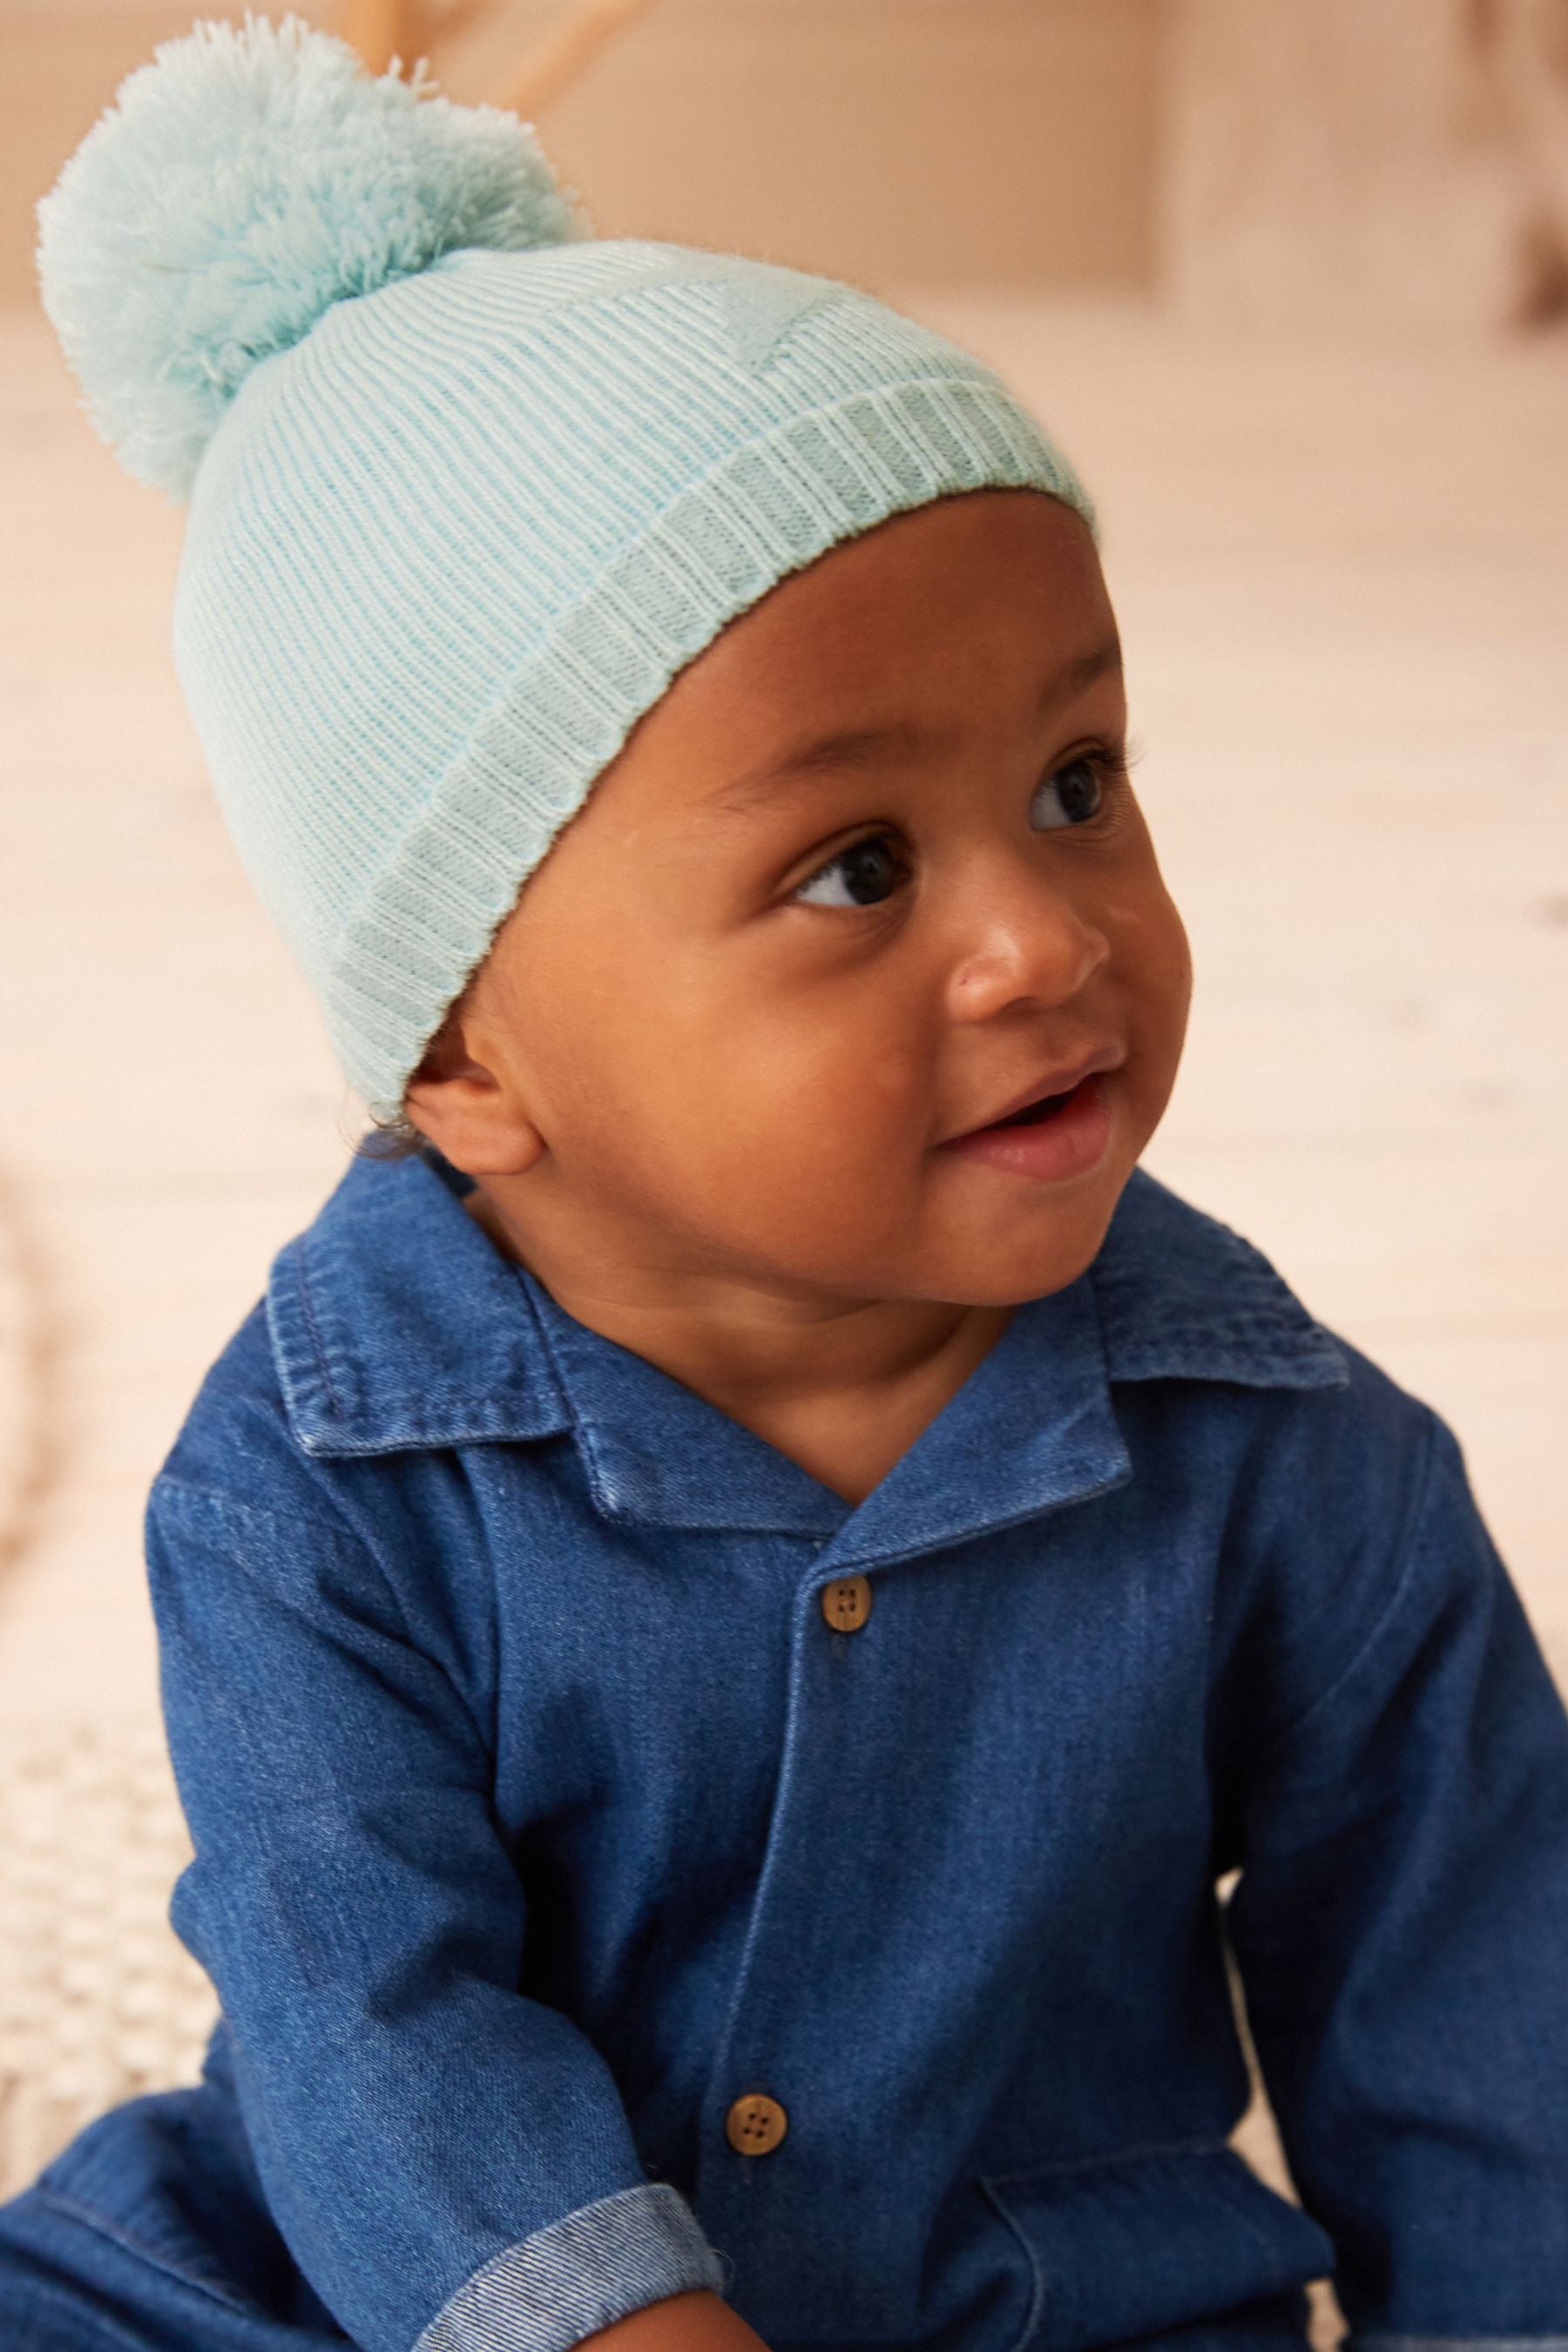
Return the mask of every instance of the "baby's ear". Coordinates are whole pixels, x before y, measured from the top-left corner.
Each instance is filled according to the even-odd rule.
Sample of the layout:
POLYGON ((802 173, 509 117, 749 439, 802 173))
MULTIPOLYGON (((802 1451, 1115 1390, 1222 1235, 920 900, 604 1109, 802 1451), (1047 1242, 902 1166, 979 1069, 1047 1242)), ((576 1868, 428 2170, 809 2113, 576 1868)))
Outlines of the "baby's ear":
POLYGON ((469 1053, 465 1029, 471 991, 466 991, 448 1008, 437 1030, 428 1043, 408 1084, 410 1091, 416 1083, 441 1083, 466 1069, 476 1070, 481 1066, 469 1053))
POLYGON ((544 1148, 510 1083, 484 1059, 484 1025, 473 1020, 468 993, 451 1006, 405 1088, 404 1108, 406 1118, 458 1169, 475 1177, 524 1172, 544 1148))

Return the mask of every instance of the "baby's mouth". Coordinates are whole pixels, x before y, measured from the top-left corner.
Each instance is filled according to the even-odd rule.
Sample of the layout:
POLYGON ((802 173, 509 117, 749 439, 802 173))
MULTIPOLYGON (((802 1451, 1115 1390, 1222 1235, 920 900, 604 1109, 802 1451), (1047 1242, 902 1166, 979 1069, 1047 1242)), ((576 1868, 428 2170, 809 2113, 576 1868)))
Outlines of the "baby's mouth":
POLYGON ((1076 1087, 1062 1093, 1047 1096, 1027 1106, 1005 1118, 992 1123, 994 1128, 1002 1128, 1023 1124, 1041 1123, 1053 1118, 1080 1089, 1076 1087))

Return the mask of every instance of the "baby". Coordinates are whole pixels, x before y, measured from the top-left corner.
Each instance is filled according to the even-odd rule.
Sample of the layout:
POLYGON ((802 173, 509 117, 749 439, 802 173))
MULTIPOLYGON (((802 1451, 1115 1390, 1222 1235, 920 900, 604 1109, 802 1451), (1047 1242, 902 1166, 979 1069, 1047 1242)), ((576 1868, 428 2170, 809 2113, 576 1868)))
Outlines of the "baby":
POLYGON ((203 2081, 100 2117, 0 2217, 0 2341, 8 2352, 1252 2352, 1304 2343, 1308 2283, 1330 2275, 1364 2352, 1568 2345, 1568 1724, 1443 1420, 1312 1317, 1257 1249, 1138 1167, 1173 1090, 1192 985, 1186 942, 1128 778, 1120 649, 1084 492, 1031 419, 980 362, 852 288, 733 256, 589 236, 524 125, 362 70, 328 36, 255 19, 168 44, 127 83, 41 207, 43 291, 99 426, 139 479, 190 499, 174 652, 223 810, 259 893, 309 974, 373 1129, 205 1381, 149 1498, 146 1533, 170 1745, 195 1847, 172 1916, 222 2002, 203 2081), (1228 2146, 1249 2094, 1230 1955, 1301 2202, 1274 2195, 1228 2146))

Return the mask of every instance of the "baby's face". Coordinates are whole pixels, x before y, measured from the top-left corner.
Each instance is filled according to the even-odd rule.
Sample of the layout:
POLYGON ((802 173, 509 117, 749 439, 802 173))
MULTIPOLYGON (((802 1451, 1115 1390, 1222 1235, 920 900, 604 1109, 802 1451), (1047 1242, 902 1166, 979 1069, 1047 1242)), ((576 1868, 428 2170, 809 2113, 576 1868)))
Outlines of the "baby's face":
POLYGON ((487 1080, 457 1097, 410 1089, 425 1128, 500 1205, 515 1236, 604 1279, 737 1281, 786 1296, 1011 1304, 1071 1282, 1095 1255, 1126 1179, 1166 1108, 1184 1039, 1192 982, 1186 939, 1121 762, 1127 722, 1114 621, 1089 531, 1068 508, 1036 491, 983 491, 903 513, 786 579, 721 633, 646 715, 524 888, 460 1008, 463 1047, 487 1080), (997 1118, 1058 1071, 1102 1047, 1120 1060, 1100 1076, 1110 1136, 1095 1163, 1066 1176, 1019 1172, 951 1149, 951 1138, 997 1118))

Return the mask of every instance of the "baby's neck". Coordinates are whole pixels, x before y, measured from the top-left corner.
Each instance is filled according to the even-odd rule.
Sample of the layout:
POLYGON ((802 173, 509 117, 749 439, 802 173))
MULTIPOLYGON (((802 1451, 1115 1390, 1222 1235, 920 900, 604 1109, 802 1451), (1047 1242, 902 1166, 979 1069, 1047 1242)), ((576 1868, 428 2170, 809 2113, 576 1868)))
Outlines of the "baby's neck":
MULTIPOLYGON (((952 1307, 947 1328, 920 1360, 872 1383, 826 1385, 815 1391, 766 1393, 756 1382, 727 1379, 714 1369, 711 1349, 673 1326, 646 1317, 633 1324, 574 1297, 557 1300, 577 1319, 651 1362, 782 1453, 854 1507, 866 1498, 954 1395, 1003 1334, 1015 1310, 1011 1306, 952 1307)), ((463 1206, 505 1256, 525 1262, 493 1204, 478 1186, 463 1198, 463 1206)))
POLYGON ((921 1378, 898 1393, 879 1397, 833 1396, 763 1413, 710 1399, 854 1507, 873 1491, 951 1400, 999 1339, 1013 1307, 973 1307, 948 1349, 921 1368, 921 1378))

